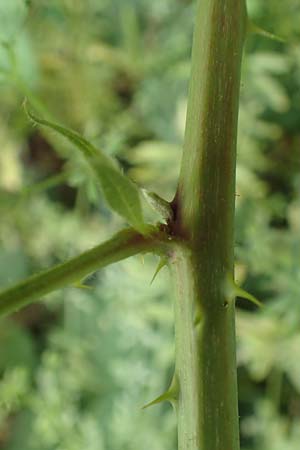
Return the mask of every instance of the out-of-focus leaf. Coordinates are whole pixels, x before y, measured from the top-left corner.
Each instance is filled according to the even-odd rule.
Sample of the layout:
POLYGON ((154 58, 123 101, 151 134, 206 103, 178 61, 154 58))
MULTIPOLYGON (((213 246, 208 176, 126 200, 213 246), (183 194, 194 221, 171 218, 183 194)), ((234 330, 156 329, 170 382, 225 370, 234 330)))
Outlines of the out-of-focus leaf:
MULTIPOLYGON (((21 278, 28 275, 28 258, 21 250, 17 251, 3 248, 0 251, 0 268, 1 266, 0 280, 1 290, 6 285, 15 282, 21 278)), ((11 196, 7 195, 7 201, 11 204, 16 201, 12 194, 11 196)), ((2 201, 1 193, 0 191, 0 200, 2 201)))
POLYGON ((22 404, 25 399, 30 387, 27 370, 22 367, 17 367, 5 371, 3 376, 0 382, 0 424, 2 424, 6 418, 8 416, 18 410, 22 404))
POLYGON ((25 18, 27 13, 27 9, 26 4, 24 0, 10 0, 8 1, 4 0, 0 0, 0 40, 6 42, 14 38, 25 18))
POLYGON ((24 367, 31 369, 35 366, 36 360, 36 355, 34 342, 30 334, 24 328, 9 320, 2 320, 1 324, 0 339, 1 352, 0 355, 0 371, 6 368, 18 367, 24 367))

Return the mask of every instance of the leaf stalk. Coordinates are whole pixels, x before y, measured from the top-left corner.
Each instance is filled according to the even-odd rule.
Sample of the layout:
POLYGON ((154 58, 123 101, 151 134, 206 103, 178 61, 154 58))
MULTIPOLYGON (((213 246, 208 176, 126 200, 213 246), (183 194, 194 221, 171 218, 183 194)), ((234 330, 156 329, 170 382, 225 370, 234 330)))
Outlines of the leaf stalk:
POLYGON ((32 276, 0 293, 0 316, 6 316, 7 314, 15 312, 21 308, 37 300, 41 297, 61 288, 74 285, 93 272, 99 269, 134 255, 141 253, 153 252, 160 255, 166 253, 169 243, 164 233, 153 228, 153 232, 145 236, 132 229, 125 229, 117 234, 109 240, 63 263, 32 276))

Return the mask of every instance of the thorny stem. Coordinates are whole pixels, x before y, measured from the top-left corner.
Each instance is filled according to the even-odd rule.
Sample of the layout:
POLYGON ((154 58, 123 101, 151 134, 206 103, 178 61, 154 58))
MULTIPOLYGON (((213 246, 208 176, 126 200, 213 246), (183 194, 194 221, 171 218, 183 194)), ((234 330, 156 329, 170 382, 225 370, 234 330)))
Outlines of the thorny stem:
POLYGON ((239 450, 235 340, 235 317, 234 298, 229 298, 225 286, 227 277, 233 278, 234 220, 236 143, 241 63, 247 20, 245 0, 198 0, 192 58, 192 70, 189 94, 184 149, 178 189, 173 204, 176 216, 174 232, 185 241, 185 245, 178 246, 174 251, 171 267, 176 285, 177 295, 175 307, 176 356, 176 373, 180 386, 177 409, 178 415, 178 450, 239 450))

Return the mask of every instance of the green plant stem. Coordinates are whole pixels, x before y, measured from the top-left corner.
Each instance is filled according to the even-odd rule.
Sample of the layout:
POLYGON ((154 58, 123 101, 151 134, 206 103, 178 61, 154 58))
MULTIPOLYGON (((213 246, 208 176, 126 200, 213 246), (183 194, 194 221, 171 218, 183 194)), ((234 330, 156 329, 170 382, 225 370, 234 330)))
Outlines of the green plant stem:
POLYGON ((176 291, 177 297, 175 301, 175 344, 176 352, 175 377, 179 383, 179 394, 177 400, 178 432, 178 447, 180 450, 187 449, 200 449, 200 424, 202 412, 201 407, 202 402, 200 396, 200 370, 198 358, 199 358, 199 342, 197 336, 196 328, 197 316, 195 312, 195 298, 194 300, 195 287, 192 283, 191 272, 194 269, 190 263, 190 251, 183 245, 175 249, 170 264, 171 272, 176 285, 176 291))
POLYGON ((60 288, 80 282, 85 277, 91 273, 99 269, 138 253, 153 252, 161 254, 165 251, 168 245, 164 234, 156 230, 150 235, 144 236, 131 229, 127 229, 120 232, 111 239, 84 253, 65 262, 31 277, 0 293, 0 316, 4 316, 10 313, 14 312, 45 295, 60 288))
POLYGON ((198 0, 192 59, 192 67, 183 158, 178 188, 173 204, 176 216, 174 233, 183 240, 183 244, 174 250, 171 266, 177 286, 177 296, 175 308, 176 355, 176 372, 180 387, 177 410, 178 416, 178 438, 180 450, 239 450, 239 434, 237 400, 234 298, 228 298, 226 283, 228 276, 233 279, 236 145, 240 76, 243 46, 247 24, 245 0, 198 0))

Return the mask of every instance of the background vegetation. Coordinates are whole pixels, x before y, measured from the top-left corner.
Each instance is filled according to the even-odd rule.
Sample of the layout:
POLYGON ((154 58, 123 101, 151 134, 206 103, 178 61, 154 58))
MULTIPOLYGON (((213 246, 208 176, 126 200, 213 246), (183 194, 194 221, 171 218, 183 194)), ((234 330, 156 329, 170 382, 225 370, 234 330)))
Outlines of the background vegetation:
MULTIPOLYGON (((28 121, 21 106, 26 96, 39 114, 79 130, 109 154, 114 155, 134 180, 170 200, 175 191, 183 138, 194 8, 194 2, 187 0, 39 0, 0 0, 0 140, 0 280, 2 288, 25 276, 95 245, 120 228, 121 220, 108 211, 84 162, 75 150, 51 132, 35 128, 28 121)), ((172 450, 176 446, 175 417, 168 404, 141 411, 142 406, 162 392, 170 382, 174 360, 172 295, 167 271, 162 271, 150 287, 150 282, 157 260, 137 257, 108 268, 88 279, 88 289, 69 288, 49 296, 46 302, 29 307, 9 319, 0 321, 0 448, 4 450, 172 450)), ((238 359, 242 445, 244 450, 297 450, 300 437, 300 64, 300 6, 298 0, 248 0, 249 14, 257 24, 285 38, 284 44, 255 36, 248 37, 243 67, 238 152, 236 234, 236 274, 238 281, 265 303, 267 307, 259 310, 241 300, 238 304, 238 359)))

